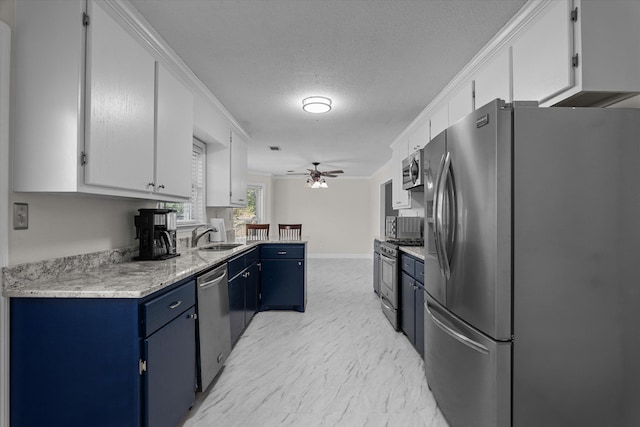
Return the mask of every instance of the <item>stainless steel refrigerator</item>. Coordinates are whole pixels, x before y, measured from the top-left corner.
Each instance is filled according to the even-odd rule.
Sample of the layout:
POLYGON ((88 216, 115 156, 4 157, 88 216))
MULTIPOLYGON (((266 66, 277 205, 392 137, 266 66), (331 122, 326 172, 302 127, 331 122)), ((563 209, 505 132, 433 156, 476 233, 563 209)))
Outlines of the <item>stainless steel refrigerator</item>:
POLYGON ((546 426, 640 426, 640 296, 640 109, 540 108, 529 103, 506 104, 496 99, 447 129, 424 147, 425 199, 425 369, 429 385, 440 408, 451 426, 546 426))

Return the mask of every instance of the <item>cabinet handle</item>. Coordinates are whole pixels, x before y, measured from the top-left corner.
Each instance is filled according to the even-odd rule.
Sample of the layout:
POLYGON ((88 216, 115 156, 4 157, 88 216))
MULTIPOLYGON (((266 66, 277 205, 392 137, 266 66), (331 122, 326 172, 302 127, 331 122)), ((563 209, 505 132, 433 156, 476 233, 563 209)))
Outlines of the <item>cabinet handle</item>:
POLYGON ((155 187, 155 183, 153 182, 149 182, 147 185, 148 189, 150 187, 155 187))
POLYGON ((163 189, 166 187, 162 184, 158 186, 158 189, 163 189))
POLYGON ((222 359, 223 359, 224 355, 225 354, 221 353, 217 356, 217 361, 219 364, 222 359))
POLYGON ((181 305, 182 301, 181 300, 173 302, 171 305, 170 304, 168 308, 170 309, 174 309, 181 305))
POLYGON ((288 253, 285 251, 280 251, 279 250, 278 255, 285 255, 288 253))
POLYGON ((191 314, 187 315, 187 319, 192 319, 196 320, 198 318, 197 313, 193 313, 195 314, 191 314))

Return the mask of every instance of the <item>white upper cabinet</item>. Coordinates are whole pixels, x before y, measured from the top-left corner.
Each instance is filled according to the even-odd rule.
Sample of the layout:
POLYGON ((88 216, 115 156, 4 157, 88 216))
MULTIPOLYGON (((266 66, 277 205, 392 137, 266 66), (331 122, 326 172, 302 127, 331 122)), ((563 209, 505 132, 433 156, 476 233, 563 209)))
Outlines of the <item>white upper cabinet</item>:
POLYGON ((448 105, 448 125, 451 125, 473 111, 473 81, 467 81, 450 97, 448 105))
POLYGON ((154 188, 156 192, 170 196, 175 196, 188 199, 191 195, 192 179, 191 169, 192 161, 193 104, 193 94, 161 64, 157 64, 157 95, 156 99, 157 117, 155 168, 154 188))
POLYGON ((90 1, 88 12, 91 19, 87 35, 87 58, 86 85, 87 91, 85 148, 86 154, 85 184, 142 191, 153 190, 154 165, 155 59, 105 11, 99 2, 90 1))
POLYGON ((499 98, 508 102, 512 102, 511 89, 511 77, 510 48, 506 48, 483 64, 473 77, 474 82, 475 102, 474 109, 478 109, 494 99, 499 98))
POLYGON ((231 136, 231 190, 230 201, 232 206, 246 206, 247 202, 247 177, 248 171, 247 160, 248 151, 246 141, 240 137, 237 133, 232 131, 231 136))
POLYGON ((408 139, 401 139, 392 144, 392 205, 393 209, 403 209, 411 207, 411 199, 408 191, 403 189, 402 162, 408 155, 408 139))
POLYGON ((424 147, 428 143, 430 139, 430 121, 426 118, 420 125, 416 127, 409 137, 409 154, 424 147))
POLYGON ((227 146, 217 143, 207 145, 207 184, 206 189, 207 193, 206 202, 208 207, 246 207, 247 181, 247 145, 245 140, 233 130, 228 137, 229 142, 227 146))
MULTIPOLYGON (((194 98, 191 88, 202 85, 159 38, 148 38, 139 21, 125 19, 131 11, 125 3, 90 0, 20 1, 15 4, 15 108, 13 112, 13 190, 18 191, 51 192, 78 192, 164 201, 186 201, 191 195, 191 161, 194 126, 194 98)), ((212 141, 219 138, 228 151, 231 116, 226 113, 215 115, 204 127, 212 134, 204 138, 212 141)), ((203 89, 195 92, 216 102, 213 95, 203 89)), ((226 171, 230 173, 230 151, 226 156, 226 171)), ((226 189, 228 206, 230 187, 228 176, 226 189)))
POLYGON ((201 96, 196 96, 194 102, 194 124, 193 135, 200 140, 208 144, 221 144, 229 147, 231 127, 228 121, 213 107, 201 96))
POLYGON ((430 139, 432 139, 449 126, 449 119, 448 114, 449 112, 447 103, 438 109, 431 117, 431 132, 430 139))
POLYGON ((515 101, 537 101, 542 102, 572 87, 574 83, 574 73, 572 64, 573 44, 573 24, 571 18, 571 0, 555 0, 538 14, 521 34, 517 37, 512 46, 513 50, 513 96, 515 101))

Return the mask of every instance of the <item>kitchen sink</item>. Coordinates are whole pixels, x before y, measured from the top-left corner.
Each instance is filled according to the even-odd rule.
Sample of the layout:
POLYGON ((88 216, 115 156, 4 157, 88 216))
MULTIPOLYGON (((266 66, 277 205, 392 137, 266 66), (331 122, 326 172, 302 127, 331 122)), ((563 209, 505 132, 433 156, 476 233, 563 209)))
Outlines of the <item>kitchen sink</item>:
POLYGON ((200 250, 215 251, 223 251, 230 250, 237 247, 242 246, 242 243, 222 243, 218 244, 215 244, 200 248, 200 250))

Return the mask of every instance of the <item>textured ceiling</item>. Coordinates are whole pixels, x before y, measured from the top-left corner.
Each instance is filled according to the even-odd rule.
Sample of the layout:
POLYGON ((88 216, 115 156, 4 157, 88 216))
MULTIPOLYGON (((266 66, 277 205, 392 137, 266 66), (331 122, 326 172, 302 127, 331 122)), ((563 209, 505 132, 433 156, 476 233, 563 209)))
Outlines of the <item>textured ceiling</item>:
POLYGON ((249 147, 249 169, 254 172, 283 175, 290 170, 302 172, 315 160, 321 163, 319 169, 345 169, 345 176, 370 176, 388 161, 391 155, 390 144, 462 68, 524 4, 523 0, 129 0, 133 5, 232 114, 252 138, 249 147), (305 113, 301 108, 301 99, 312 95, 328 96, 333 100, 333 111, 320 115, 305 113), (269 151, 271 144, 282 148, 279 152, 269 151))

